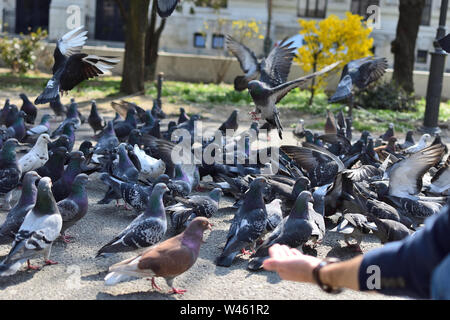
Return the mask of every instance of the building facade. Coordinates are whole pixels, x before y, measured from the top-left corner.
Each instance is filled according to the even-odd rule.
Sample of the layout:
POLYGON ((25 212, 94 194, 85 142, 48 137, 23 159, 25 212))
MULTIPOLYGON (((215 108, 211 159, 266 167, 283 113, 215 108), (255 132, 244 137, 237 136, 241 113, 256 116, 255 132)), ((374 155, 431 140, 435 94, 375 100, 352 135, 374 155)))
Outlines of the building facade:
MULTIPOLYGON (((76 25, 85 25, 89 33, 89 44, 122 47, 124 38, 123 25, 119 10, 114 0, 0 0, 0 13, 1 27, 4 32, 14 33, 27 32, 38 27, 48 28, 50 40, 55 40, 76 25)), ((266 0, 220 0, 220 9, 196 6, 196 1, 183 0, 166 25, 160 43, 160 49, 165 52, 207 55, 224 55, 224 35, 232 30, 231 21, 240 20, 254 20, 260 27, 259 33, 264 35, 267 16, 266 0)), ((278 40, 298 34, 299 30, 298 19, 322 19, 332 14, 343 18, 348 11, 366 16, 372 15, 366 11, 370 6, 377 6, 378 27, 373 30, 374 46, 373 51, 378 56, 386 56, 392 66, 393 57, 390 51, 392 41, 395 37, 398 14, 399 0, 273 0, 273 16, 271 32, 272 39, 278 40)), ((416 70, 427 70, 431 59, 429 53, 433 48, 433 43, 438 25, 441 0, 427 0, 416 46, 416 70)), ((255 40, 249 44, 258 54, 262 54, 262 40, 255 40)), ((450 61, 447 61, 447 71, 450 71, 450 61)))

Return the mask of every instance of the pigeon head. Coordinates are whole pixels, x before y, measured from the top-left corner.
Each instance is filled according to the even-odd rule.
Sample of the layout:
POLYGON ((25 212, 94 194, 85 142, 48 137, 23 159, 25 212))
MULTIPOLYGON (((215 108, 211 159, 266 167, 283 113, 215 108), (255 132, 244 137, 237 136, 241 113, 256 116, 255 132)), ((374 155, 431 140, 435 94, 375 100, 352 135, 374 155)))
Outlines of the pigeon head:
POLYGON ((220 199, 223 194, 223 193, 222 189, 218 188, 214 188, 209 194, 209 197, 218 203, 220 200, 220 199))
POLYGON ((208 219, 204 217, 197 217, 191 222, 189 224, 184 232, 183 231, 182 242, 183 244, 196 251, 197 255, 201 244, 204 242, 203 237, 204 231, 212 229, 212 226, 208 219))
POLYGON ((431 140, 431 136, 428 134, 424 134, 423 136, 422 134, 421 140, 424 142, 429 142, 431 140))
POLYGON ((162 183, 157 183, 154 187, 150 196, 148 199, 147 208, 144 213, 147 215, 163 217, 164 219, 166 215, 163 202, 163 194, 169 191, 169 189, 166 184, 162 183))
POLYGON ((52 183, 51 178, 47 177, 39 179, 38 188, 37 199, 36 204, 33 210, 36 213, 43 215, 52 214, 57 212, 59 213, 52 191, 52 183))
POLYGON ((310 202, 314 202, 312 195, 309 191, 302 191, 297 198, 297 199, 291 211, 290 216, 297 218, 306 218, 308 213, 308 203, 310 202))
POLYGON ((83 152, 84 156, 86 157, 91 151, 93 147, 92 143, 91 142, 86 140, 80 145, 79 150, 79 151, 83 152))
POLYGON ((309 130, 305 130, 304 133, 305 138, 307 142, 312 143, 314 143, 314 134, 309 130))
POLYGON ((40 135, 36 143, 36 145, 41 144, 47 144, 52 142, 49 135, 47 134, 43 134, 41 135, 40 135))
POLYGON ((295 183, 292 192, 292 194, 296 200, 297 196, 298 197, 301 192, 310 190, 309 189, 311 184, 309 179, 305 177, 300 177, 295 183))
POLYGON ((52 119, 52 116, 49 114, 44 114, 41 119, 41 124, 43 125, 45 124, 52 119))
POLYGON ((260 191, 264 188, 265 188, 267 184, 267 180, 263 177, 259 177, 257 178, 251 182, 250 186, 250 190, 257 191, 257 190, 260 191))
POLYGON ((254 94, 259 95, 263 93, 264 89, 261 82, 256 80, 253 80, 248 83, 248 88, 250 92, 252 95, 253 96, 254 94))
POLYGON ((22 93, 18 96, 24 101, 29 101, 28 97, 23 93, 22 93))
POLYGON ((28 115, 23 111, 19 111, 18 116, 20 118, 24 118, 28 115))
POLYGON ((371 189, 373 189, 377 194, 380 197, 387 195, 389 191, 389 184, 384 181, 373 181, 375 182, 371 182, 370 185, 371 189))
POLYGON ((42 178, 37 172, 33 171, 28 171, 24 176, 22 184, 24 186, 23 189, 23 190, 27 187, 37 186, 36 185, 36 183, 42 178))
POLYGON ((156 184, 160 183, 164 183, 166 184, 170 182, 170 179, 168 175, 164 174, 161 175, 157 178, 155 182, 156 184))

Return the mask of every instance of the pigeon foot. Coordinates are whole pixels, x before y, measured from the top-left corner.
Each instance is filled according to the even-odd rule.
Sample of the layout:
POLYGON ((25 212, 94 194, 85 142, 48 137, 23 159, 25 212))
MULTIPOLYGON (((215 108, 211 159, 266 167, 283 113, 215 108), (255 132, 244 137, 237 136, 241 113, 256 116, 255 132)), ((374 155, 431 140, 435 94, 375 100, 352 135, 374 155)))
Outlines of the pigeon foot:
POLYGON ((58 263, 58 262, 51 260, 45 260, 45 262, 44 262, 46 266, 55 265, 59 264, 58 263))
POLYGON ((172 290, 168 293, 171 294, 178 294, 182 295, 188 291, 183 289, 172 288, 172 290))

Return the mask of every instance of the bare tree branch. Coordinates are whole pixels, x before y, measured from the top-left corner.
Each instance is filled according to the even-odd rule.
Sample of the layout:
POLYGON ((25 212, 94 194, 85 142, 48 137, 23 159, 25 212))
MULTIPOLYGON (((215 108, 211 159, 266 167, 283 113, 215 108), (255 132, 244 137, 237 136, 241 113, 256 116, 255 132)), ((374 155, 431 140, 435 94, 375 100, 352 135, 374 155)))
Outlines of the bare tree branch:
POLYGON ((128 18, 127 12, 123 3, 121 0, 115 0, 115 1, 118 6, 121 13, 122 18, 124 22, 126 22, 128 18))

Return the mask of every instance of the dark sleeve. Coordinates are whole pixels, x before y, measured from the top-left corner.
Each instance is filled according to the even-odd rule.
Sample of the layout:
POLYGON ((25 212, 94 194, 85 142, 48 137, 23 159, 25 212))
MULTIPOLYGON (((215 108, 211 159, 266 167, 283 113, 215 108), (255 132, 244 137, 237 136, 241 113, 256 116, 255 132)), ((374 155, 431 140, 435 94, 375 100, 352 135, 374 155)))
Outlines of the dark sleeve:
POLYGON ((448 207, 438 214, 427 219, 423 228, 402 241, 395 242, 387 244, 383 247, 369 252, 365 254, 359 270, 359 283, 361 291, 373 290, 387 295, 406 296, 417 298, 426 299, 430 298, 431 289, 430 288, 432 272, 439 264, 450 252, 450 211, 448 207))

